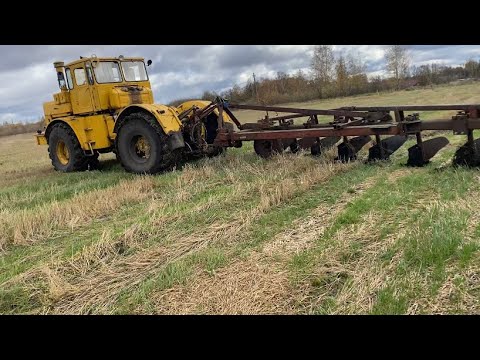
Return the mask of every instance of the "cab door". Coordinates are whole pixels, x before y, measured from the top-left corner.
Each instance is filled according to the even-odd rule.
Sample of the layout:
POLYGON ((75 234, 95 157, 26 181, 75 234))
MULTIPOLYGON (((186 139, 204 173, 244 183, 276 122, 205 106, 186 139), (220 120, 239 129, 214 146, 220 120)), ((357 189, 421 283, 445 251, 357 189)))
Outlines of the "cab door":
POLYGON ((95 84, 92 65, 90 61, 89 61, 85 63, 85 67, 87 78, 88 83, 90 86, 90 92, 92 103, 95 112, 96 111, 101 111, 100 104, 98 91, 98 87, 95 84))
POLYGON ((85 64, 83 63, 71 68, 70 70, 73 76, 73 81, 74 85, 71 91, 71 98, 72 106, 74 114, 80 114, 91 113, 95 112, 95 105, 93 100, 92 91, 92 84, 89 83, 89 77, 85 69, 85 64))

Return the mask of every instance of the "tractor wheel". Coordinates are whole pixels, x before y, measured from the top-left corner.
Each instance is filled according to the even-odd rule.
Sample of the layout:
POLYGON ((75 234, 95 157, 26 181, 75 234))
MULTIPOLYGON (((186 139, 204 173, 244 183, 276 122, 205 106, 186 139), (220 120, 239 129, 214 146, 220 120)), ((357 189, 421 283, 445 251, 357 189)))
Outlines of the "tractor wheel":
POLYGON ((177 152, 172 152, 169 148, 167 141, 167 137, 158 123, 152 116, 140 113, 133 113, 125 118, 117 131, 116 144, 117 156, 126 171, 134 173, 141 173, 152 174, 171 169, 177 163, 177 152))
POLYGON ((84 153, 76 136, 72 129, 68 125, 61 123, 54 125, 48 136, 48 150, 50 159, 55 170, 63 172, 83 171, 88 169, 89 159, 84 153))

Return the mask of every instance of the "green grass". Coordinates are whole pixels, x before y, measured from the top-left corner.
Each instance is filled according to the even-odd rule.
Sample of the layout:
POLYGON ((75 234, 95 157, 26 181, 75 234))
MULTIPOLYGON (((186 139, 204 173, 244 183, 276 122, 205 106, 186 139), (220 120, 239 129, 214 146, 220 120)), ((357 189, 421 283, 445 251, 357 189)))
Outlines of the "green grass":
MULTIPOLYGON (((72 313, 158 313, 157 302, 175 293, 187 298, 196 288, 207 294, 212 291, 202 279, 228 275, 234 265, 240 279, 242 263, 258 257, 263 265, 275 270, 265 282, 273 284, 269 291, 278 292, 276 298, 257 308, 266 290, 256 285, 246 289, 232 279, 233 294, 224 294, 225 300, 243 290, 241 299, 249 301, 256 312, 270 312, 270 307, 284 304, 284 312, 325 314, 340 313, 389 314, 422 313, 479 313, 480 305, 472 301, 480 285, 471 275, 479 268, 480 228, 476 219, 480 194, 479 169, 452 168, 449 162, 457 148, 465 139, 446 134, 451 144, 434 157, 428 166, 418 169, 406 169, 407 148, 415 143, 411 139, 386 163, 368 165, 361 162, 344 167, 302 154, 285 156, 266 161, 254 156, 251 143, 218 158, 198 160, 175 171, 150 177, 153 185, 147 196, 118 206, 115 210, 97 214, 91 220, 72 226, 60 224, 28 243, 11 243, 0 254, 0 313, 62 313, 66 305, 72 304, 72 313), (75 298, 98 299, 83 306, 75 298), (279 238, 288 245, 285 249, 273 246, 279 238), (126 278, 131 279, 121 287, 113 286, 126 278), (295 250, 297 244, 308 238, 308 242, 295 250), (142 270, 149 261, 154 261, 147 270, 142 270), (88 285, 97 280, 95 287, 88 285)), ((135 184, 139 177, 125 172, 109 155, 102 155, 103 171, 63 174, 52 171, 45 147, 37 147, 31 135, 16 135, 0 141, 0 211, 4 220, 20 212, 34 213, 57 205, 61 209, 69 202, 93 191, 106 192, 124 182, 135 184), (12 144, 18 144, 21 151, 12 151, 12 144)), ((478 84, 459 86, 444 86, 431 89, 368 95, 290 105, 307 108, 332 108, 350 105, 380 105, 452 103, 480 103, 478 84)), ((260 114, 241 110, 238 115, 242 121, 254 121, 260 114)), ((206 304, 198 303, 190 312, 202 312, 206 304)), ((443 114, 423 114, 426 120, 443 114)), ((73 208, 71 218, 82 215, 73 208)), ((102 205, 92 199, 91 208, 102 205)), ((239 308, 238 312, 248 312, 248 308, 239 308)))

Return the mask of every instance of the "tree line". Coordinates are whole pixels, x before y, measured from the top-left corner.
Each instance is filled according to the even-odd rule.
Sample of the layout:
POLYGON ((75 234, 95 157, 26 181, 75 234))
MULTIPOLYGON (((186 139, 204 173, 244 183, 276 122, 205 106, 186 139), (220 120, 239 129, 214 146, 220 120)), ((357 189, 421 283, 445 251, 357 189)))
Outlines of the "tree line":
POLYGON ((393 45, 388 48, 385 54, 385 69, 389 76, 385 77, 375 76, 367 77, 366 65, 359 53, 344 54, 335 52, 331 45, 317 45, 314 49, 309 74, 299 70, 291 75, 279 71, 274 78, 251 79, 243 86, 236 85, 232 88, 220 94, 207 90, 201 97, 205 100, 212 100, 219 95, 233 102, 248 103, 275 104, 289 102, 299 102, 317 99, 322 99, 385 91, 408 89, 417 86, 431 86, 461 79, 480 77, 480 62, 470 59, 462 66, 453 67, 433 63, 419 66, 411 65, 411 55, 405 47, 400 45, 393 45))

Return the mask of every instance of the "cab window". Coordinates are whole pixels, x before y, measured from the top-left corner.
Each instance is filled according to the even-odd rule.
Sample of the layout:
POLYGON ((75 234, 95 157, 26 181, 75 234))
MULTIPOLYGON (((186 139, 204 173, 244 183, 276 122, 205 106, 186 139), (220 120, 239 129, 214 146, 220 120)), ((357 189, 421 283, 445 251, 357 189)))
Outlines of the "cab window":
POLYGON ((72 90, 73 88, 73 82, 71 72, 69 68, 66 68, 65 72, 66 74, 67 85, 69 90, 72 90))
POLYGON ((118 63, 110 61, 102 61, 95 64, 94 69, 95 78, 99 84, 106 83, 111 83, 122 82, 122 79, 118 63))
POLYGON ((131 81, 144 81, 148 80, 145 65, 142 61, 123 61, 122 63, 122 67, 124 74, 125 80, 130 82, 131 81))
POLYGON ((87 84, 86 74, 85 76, 85 70, 82 68, 78 68, 74 70, 75 82, 77 86, 87 85, 85 84, 87 84))

